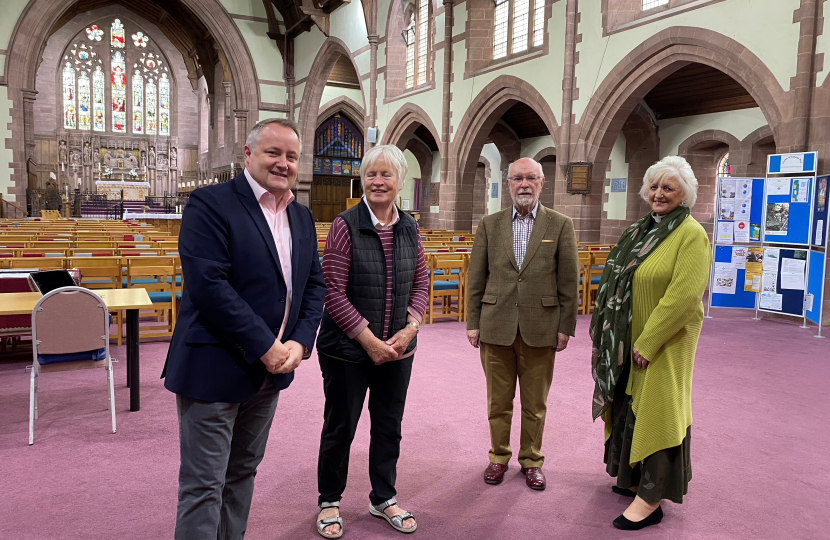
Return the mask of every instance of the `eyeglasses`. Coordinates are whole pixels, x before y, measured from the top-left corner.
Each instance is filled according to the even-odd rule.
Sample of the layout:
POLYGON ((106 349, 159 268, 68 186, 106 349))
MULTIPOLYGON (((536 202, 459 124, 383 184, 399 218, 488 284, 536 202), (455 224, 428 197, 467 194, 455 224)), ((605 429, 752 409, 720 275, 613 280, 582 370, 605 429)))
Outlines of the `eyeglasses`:
POLYGON ((541 177, 534 175, 523 176, 519 175, 509 177, 509 180, 514 182, 519 183, 526 179, 530 183, 534 183, 538 181, 541 177))

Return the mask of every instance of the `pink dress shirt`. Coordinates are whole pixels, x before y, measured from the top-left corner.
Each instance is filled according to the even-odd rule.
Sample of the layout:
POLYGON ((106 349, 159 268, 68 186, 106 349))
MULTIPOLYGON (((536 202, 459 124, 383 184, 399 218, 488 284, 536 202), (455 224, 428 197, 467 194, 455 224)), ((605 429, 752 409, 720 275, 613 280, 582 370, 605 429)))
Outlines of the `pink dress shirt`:
POLYGON ((292 241, 286 208, 295 198, 290 189, 278 201, 274 195, 269 192, 253 179, 249 172, 245 169, 244 174, 259 204, 274 240, 287 290, 285 304, 285 314, 277 338, 282 343, 282 338, 288 319, 292 294, 292 269, 291 265, 292 241))

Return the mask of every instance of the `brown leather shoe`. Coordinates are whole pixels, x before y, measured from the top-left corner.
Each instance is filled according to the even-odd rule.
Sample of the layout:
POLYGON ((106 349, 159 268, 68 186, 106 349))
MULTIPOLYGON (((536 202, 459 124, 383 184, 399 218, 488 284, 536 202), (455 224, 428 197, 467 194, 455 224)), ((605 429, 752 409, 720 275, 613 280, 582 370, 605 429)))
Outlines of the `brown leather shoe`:
POLYGON ((526 476, 526 483, 531 489, 538 490, 544 490, 546 487, 546 479, 541 467, 532 467, 526 468, 522 467, 520 472, 526 476))
POLYGON ((487 484, 496 485, 502 483, 505 473, 508 469, 509 466, 490 462, 484 472, 484 480, 487 484))

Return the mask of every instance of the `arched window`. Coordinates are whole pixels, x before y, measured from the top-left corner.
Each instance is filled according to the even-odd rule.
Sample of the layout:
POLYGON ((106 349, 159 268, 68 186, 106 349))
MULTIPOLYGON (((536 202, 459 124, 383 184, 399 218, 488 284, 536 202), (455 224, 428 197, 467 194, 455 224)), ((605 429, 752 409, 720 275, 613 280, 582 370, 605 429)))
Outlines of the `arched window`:
POLYGON ((645 10, 651 9, 657 7, 668 4, 670 0, 642 0, 642 9, 645 10))
POLYGON ((67 50, 64 56, 60 79, 63 98, 63 128, 87 131, 157 135, 170 136, 171 84, 168 67, 149 37, 140 31, 130 34, 131 40, 125 39, 128 31, 119 19, 114 19, 110 25, 109 38, 109 54, 99 53, 99 48, 106 47, 105 31, 95 25, 90 25, 67 50), (106 72, 111 82, 106 83, 106 72), (107 108, 111 111, 107 119, 107 108), (105 105, 108 98, 111 105, 105 105))
POLYGON ((719 161, 717 167, 717 171, 718 177, 731 177, 731 168, 729 164, 729 154, 727 151, 722 157, 719 161))
POLYGON ((544 16, 545 0, 495 0, 494 23, 493 58, 498 59, 506 57, 510 54, 523 52, 532 47, 538 47, 544 44, 544 16))
POLYGON ((417 10, 412 11, 410 24, 402 33, 406 46, 406 79, 405 88, 410 89, 428 82, 428 71, 427 67, 429 50, 429 0, 417 0, 417 10))

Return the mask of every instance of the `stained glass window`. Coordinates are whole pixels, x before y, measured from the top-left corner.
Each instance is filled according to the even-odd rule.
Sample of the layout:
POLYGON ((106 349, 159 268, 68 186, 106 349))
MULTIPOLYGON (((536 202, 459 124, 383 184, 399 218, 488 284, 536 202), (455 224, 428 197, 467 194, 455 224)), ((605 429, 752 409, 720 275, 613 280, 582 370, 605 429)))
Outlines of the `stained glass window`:
POLYGON ((126 114, 127 104, 125 63, 123 55, 120 51, 115 51, 112 56, 111 67, 112 107, 112 131, 121 133, 126 132, 126 114))
POLYGON ((91 127, 91 109, 90 82, 88 71, 80 71, 78 78, 78 128, 82 130, 89 130, 91 127))
POLYGON ((656 7, 669 4, 669 0, 643 0, 642 7, 643 10, 647 10, 656 7))
POLYGON ((717 168, 719 177, 731 177, 731 168, 729 164, 729 153, 727 152, 720 160, 717 168))
POLYGON ((139 134, 144 132, 144 119, 143 115, 144 89, 143 78, 137 69, 132 77, 132 132, 135 134, 139 134))
POLYGON ((93 115, 93 131, 106 131, 105 112, 105 108, 104 104, 105 100, 104 74, 100 65, 95 68, 92 78, 92 93, 93 115))
POLYGON ((410 27, 404 31, 404 35, 406 42, 406 83, 405 85, 407 89, 415 87, 415 56, 416 42, 414 20, 410 27))
POLYGON ((132 39, 136 47, 146 47, 149 40, 148 36, 144 35, 143 32, 138 32, 131 36, 132 39))
POLYGON ((125 34, 123 25, 119 19, 115 19, 112 24, 111 29, 111 46, 114 48, 125 48, 125 34))
POLYGON ((544 39, 544 22, 545 0, 535 0, 533 27, 533 46, 536 47, 543 45, 544 39))
POLYGON ((61 72, 60 89, 63 96, 64 128, 105 132, 157 135, 170 135, 171 113, 171 82, 169 78, 170 71, 157 51, 147 49, 154 45, 148 36, 140 30, 130 34, 119 19, 114 19, 111 24, 109 57, 101 58, 89 42, 103 41, 104 31, 96 25, 91 25, 81 32, 79 42, 72 45, 64 54, 64 67, 61 72), (106 72, 110 73, 110 105, 107 104, 106 72), (136 48, 126 46, 125 35, 130 36, 136 48), (127 72, 128 64, 133 72, 128 81, 127 72), (107 119, 107 110, 112 110, 111 117, 107 119))
POLYGON ((493 58, 496 59, 507 57, 508 20, 510 0, 496 0, 496 5, 494 15, 494 39, 493 58))
POLYGON ((91 25, 90 27, 86 28, 86 32, 87 36, 90 41, 101 41, 103 34, 103 30, 98 28, 97 25, 91 25))
POLYGON ((530 4, 530 0, 514 0, 513 27, 512 53, 526 51, 528 47, 528 19, 530 4))
POLYGON ((157 88, 155 83, 153 77, 149 77, 147 81, 145 92, 146 92, 146 135, 155 135, 157 130, 157 88))
POLYGON ((418 41, 418 68, 417 85, 427 83, 427 70, 429 26, 428 0, 419 0, 418 41))
POLYGON ((62 75, 63 98, 64 120, 64 128, 69 129, 76 129, 76 110, 75 87, 75 71, 69 62, 66 62, 62 75))
POLYGON ((159 81, 159 135, 170 135, 170 87, 169 80, 166 73, 163 73, 159 81))

